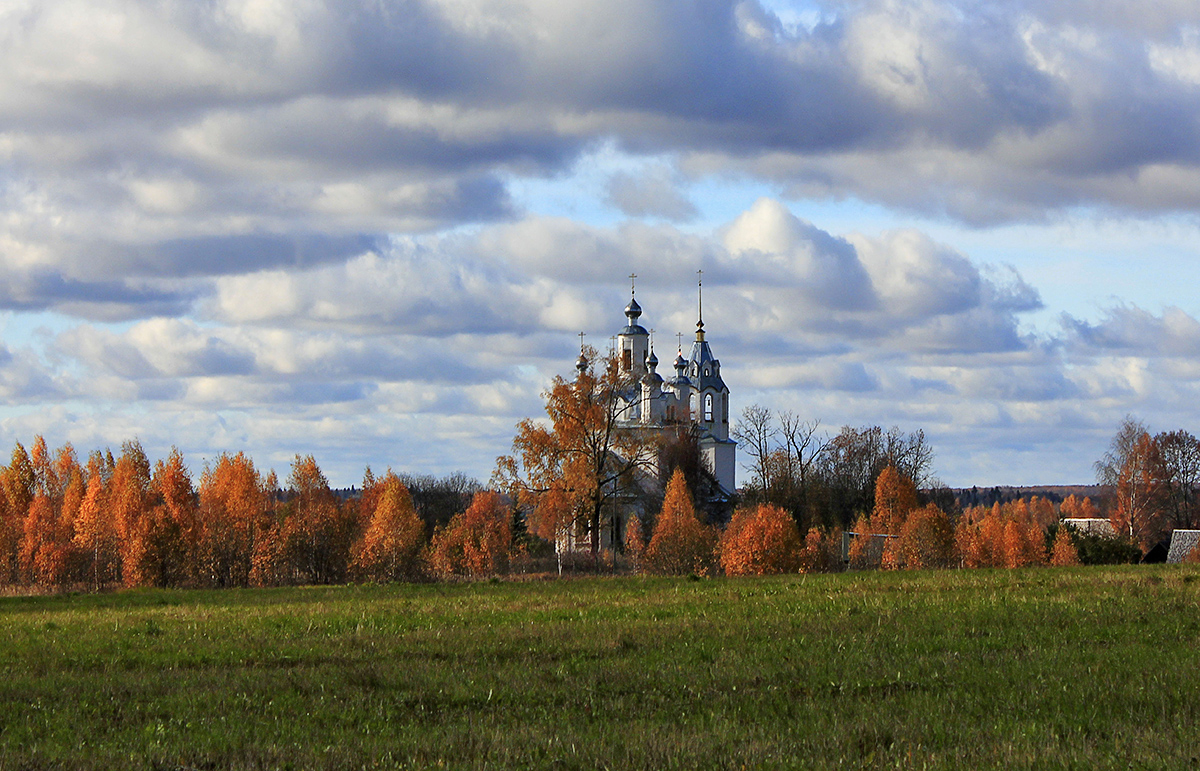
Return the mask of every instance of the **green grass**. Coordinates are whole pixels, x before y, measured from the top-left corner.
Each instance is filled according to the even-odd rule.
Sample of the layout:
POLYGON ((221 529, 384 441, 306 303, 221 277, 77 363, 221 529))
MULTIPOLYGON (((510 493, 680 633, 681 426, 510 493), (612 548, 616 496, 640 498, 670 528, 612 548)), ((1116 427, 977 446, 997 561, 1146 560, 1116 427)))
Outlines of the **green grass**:
POLYGON ((0 600, 0 768, 391 768, 396 767, 535 768, 858 767, 947 768, 1200 768, 1200 569, 1190 566, 855 574, 712 580, 604 578, 544 582, 215 591, 149 591, 0 600))

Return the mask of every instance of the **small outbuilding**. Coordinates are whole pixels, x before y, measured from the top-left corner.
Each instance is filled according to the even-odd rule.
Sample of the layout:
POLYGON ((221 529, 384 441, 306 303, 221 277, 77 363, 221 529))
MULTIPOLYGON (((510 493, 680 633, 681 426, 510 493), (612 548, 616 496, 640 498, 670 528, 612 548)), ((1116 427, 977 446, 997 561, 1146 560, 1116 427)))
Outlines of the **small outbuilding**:
POLYGON ((1177 529, 1173 531, 1166 561, 1170 563, 1181 563, 1200 543, 1200 530, 1189 530, 1177 529))

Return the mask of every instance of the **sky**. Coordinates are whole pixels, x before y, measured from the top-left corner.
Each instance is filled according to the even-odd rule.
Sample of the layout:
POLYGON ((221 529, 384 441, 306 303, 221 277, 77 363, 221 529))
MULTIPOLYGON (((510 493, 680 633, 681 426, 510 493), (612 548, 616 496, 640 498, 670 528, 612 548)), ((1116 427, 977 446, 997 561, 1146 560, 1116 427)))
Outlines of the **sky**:
POLYGON ((754 403, 820 422, 824 431, 867 424, 926 432, 939 478, 949 486, 1084 483, 1126 414, 1156 430, 1200 430, 1200 217, 1200 12, 1192 0, 1084 0, 792 2, 781 0, 3 0, 0 4, 0 445, 71 442, 81 453, 137 438, 153 459, 177 446, 195 473, 220 453, 243 451, 284 477, 295 454, 313 454, 334 486, 356 484, 365 469, 487 477, 521 419, 543 414, 542 392, 556 374, 570 375, 582 332, 599 347, 623 325, 631 272, 660 359, 667 362, 696 326, 696 270, 704 270, 704 328, 730 390, 733 414, 754 403))

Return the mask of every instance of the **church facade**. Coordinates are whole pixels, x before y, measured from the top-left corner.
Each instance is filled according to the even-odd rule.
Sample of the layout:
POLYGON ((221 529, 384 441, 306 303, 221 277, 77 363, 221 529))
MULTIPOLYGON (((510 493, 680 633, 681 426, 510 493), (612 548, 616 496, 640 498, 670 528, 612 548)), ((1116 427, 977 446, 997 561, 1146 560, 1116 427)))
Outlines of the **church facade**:
POLYGON ((623 396, 622 413, 626 427, 644 430, 665 430, 689 423, 696 427, 702 456, 725 494, 730 495, 735 491, 736 441, 729 439, 729 390, 721 376, 720 361, 714 356, 706 336, 701 312, 697 323, 694 342, 686 359, 681 345, 672 365, 674 374, 665 379, 658 371, 659 361, 654 351, 650 334, 640 322, 642 310, 633 292, 625 310, 626 324, 615 337, 615 351, 621 372, 632 384, 623 396))

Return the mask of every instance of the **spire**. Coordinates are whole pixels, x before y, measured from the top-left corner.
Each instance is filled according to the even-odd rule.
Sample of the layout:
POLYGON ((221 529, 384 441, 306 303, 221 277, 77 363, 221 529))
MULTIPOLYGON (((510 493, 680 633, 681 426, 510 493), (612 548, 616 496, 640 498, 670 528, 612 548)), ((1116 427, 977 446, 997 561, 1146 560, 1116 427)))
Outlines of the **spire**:
POLYGON ((698 279, 698 319, 696 333, 696 341, 704 341, 704 327, 702 315, 702 281, 703 269, 697 271, 698 279))

